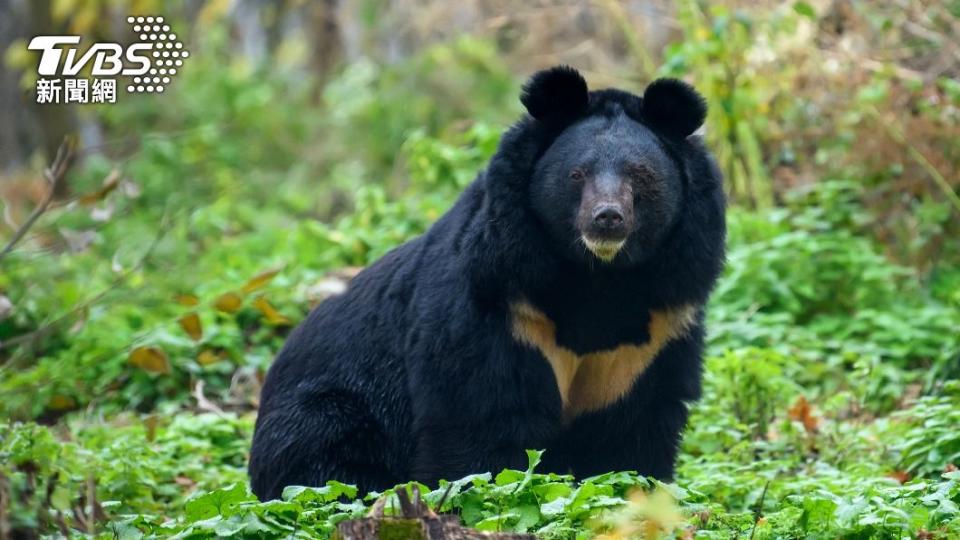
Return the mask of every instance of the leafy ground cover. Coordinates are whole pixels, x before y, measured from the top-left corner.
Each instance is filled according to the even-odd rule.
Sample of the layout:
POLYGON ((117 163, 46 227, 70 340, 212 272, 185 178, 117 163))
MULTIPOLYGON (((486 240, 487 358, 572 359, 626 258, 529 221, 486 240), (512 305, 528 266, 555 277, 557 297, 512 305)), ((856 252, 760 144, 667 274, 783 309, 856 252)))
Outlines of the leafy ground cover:
MULTIPOLYGON (((430 226, 493 153, 501 131, 517 113, 518 84, 491 43, 467 38, 430 47, 397 65, 364 60, 345 65, 314 103, 312 87, 279 66, 255 67, 230 55, 226 29, 212 25, 171 92, 98 111, 107 130, 121 142, 87 154, 70 173, 72 196, 43 217, 27 239, 0 262, 0 539, 52 535, 112 538, 237 536, 253 538, 328 537, 338 521, 363 515, 377 497, 334 482, 322 488, 289 488, 281 501, 257 502, 248 492, 245 469, 261 378, 291 327, 356 269, 430 226)), ((871 169, 858 148, 868 110, 883 115, 911 91, 879 72, 841 111, 827 111, 816 150, 807 151, 805 110, 824 105, 811 96, 783 99, 785 85, 801 76, 754 66, 758 75, 734 93, 717 67, 749 61, 750 40, 788 35, 814 14, 802 1, 763 20, 719 8, 702 13, 689 1, 677 17, 692 38, 667 49, 661 73, 691 77, 711 100, 710 136, 731 179, 729 264, 709 307, 709 344, 704 398, 694 406, 675 480, 667 485, 622 470, 585 480, 537 472, 537 448, 525 471, 491 471, 437 486, 418 486, 428 502, 482 530, 533 531, 543 538, 955 538, 960 536, 960 281, 955 211, 936 188, 886 204, 902 187, 907 152, 883 154, 891 161, 871 169), (816 180, 782 188, 770 179, 786 163, 816 180), (814 154, 809 164, 783 156, 814 154)), ((918 107, 917 115, 942 132, 960 122, 952 113, 918 107)), ((938 98, 958 109, 960 94, 949 82, 937 81, 938 98)))
MULTIPOLYGON (((582 481, 536 473, 536 452, 527 471, 495 471, 455 481, 442 510, 459 512, 466 524, 488 530, 533 531, 546 538, 584 538, 653 530, 685 537, 949 537, 960 534, 960 411, 960 385, 955 379, 960 320, 955 298, 936 298, 905 269, 887 261, 874 243, 850 230, 812 226, 808 193, 787 210, 731 211, 730 265, 710 308, 711 330, 705 397, 694 408, 675 482, 665 486, 624 471, 582 481)), ((151 287, 145 279, 107 307, 93 310, 54 355, 3 377, 6 414, 15 417, 62 415, 57 425, 6 424, 0 429, 5 519, 10 528, 129 537, 156 536, 211 537, 232 534, 252 537, 327 536, 339 520, 360 516, 376 497, 335 483, 320 489, 290 488, 282 501, 259 503, 249 494, 244 470, 253 420, 258 378, 288 328, 319 298, 325 270, 370 260, 395 240, 375 236, 395 231, 397 240, 421 230, 445 202, 394 200, 372 190, 359 196, 357 210, 328 227, 306 222, 275 232, 270 225, 223 238, 193 261, 203 283, 216 272, 214 283, 196 289, 151 287), (141 295, 167 299, 165 305, 143 313, 141 295)), ((415 137, 410 152, 450 153, 474 166, 492 130, 476 128, 464 135, 463 148, 415 137)), ((822 184, 831 197, 843 198, 853 183, 822 184)), ((428 502, 437 503, 447 486, 422 486, 428 502)))

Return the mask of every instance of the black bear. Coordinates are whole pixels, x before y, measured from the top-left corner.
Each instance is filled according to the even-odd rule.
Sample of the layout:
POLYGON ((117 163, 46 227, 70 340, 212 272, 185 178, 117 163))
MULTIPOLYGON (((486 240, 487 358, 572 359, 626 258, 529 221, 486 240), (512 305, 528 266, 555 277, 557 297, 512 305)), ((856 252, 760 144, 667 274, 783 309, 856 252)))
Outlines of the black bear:
POLYGON ((324 302, 293 332, 269 372, 264 385, 249 466, 252 489, 261 499, 276 498, 287 485, 319 486, 331 480, 354 484, 364 493, 414 479, 430 485, 472 473, 525 467, 525 449, 545 449, 543 469, 583 477, 613 470, 633 470, 662 479, 671 477, 689 402, 700 396, 705 303, 724 262, 725 202, 719 169, 695 132, 705 120, 706 103, 692 87, 678 80, 658 79, 647 87, 642 97, 616 89, 590 91, 578 71, 562 66, 536 73, 525 85, 521 100, 529 113, 508 130, 488 166, 427 233, 393 250, 354 278, 347 291, 324 302))

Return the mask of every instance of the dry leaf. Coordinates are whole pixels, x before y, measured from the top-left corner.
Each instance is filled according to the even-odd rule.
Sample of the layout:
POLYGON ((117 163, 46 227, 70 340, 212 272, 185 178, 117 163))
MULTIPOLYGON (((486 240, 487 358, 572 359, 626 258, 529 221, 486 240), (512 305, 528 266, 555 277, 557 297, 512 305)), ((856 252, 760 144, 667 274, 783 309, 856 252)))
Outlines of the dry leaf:
POLYGON ((196 296, 188 294, 182 294, 175 297, 175 301, 180 304, 186 306, 195 306, 199 304, 199 300, 196 296))
POLYGON ((788 417, 792 420, 801 422, 808 433, 816 433, 819 425, 819 418, 814 415, 811 405, 804 396, 800 396, 794 404, 788 411, 788 417))
POLYGON ((153 442, 153 440, 157 438, 157 428, 160 424, 160 417, 152 413, 151 415, 143 419, 143 424, 147 429, 147 440, 153 442))
POLYGON ((147 430, 146 436, 148 441, 155 441, 157 429, 159 425, 159 416, 155 415, 150 415, 143 419, 143 423, 147 430))
POLYGON ((100 222, 105 222, 110 220, 113 215, 114 209, 114 205, 112 201, 107 201, 104 205, 95 207, 90 212, 90 216, 93 221, 100 222))
POLYGON ((105 198, 107 195, 118 187, 120 178, 120 173, 118 169, 114 168, 104 180, 100 189, 95 192, 81 196, 79 200, 81 204, 86 205, 92 204, 105 198))
POLYGON ((307 288, 306 292, 307 300, 313 308, 322 301, 331 296, 341 294, 346 291, 352 279, 364 269, 364 267, 343 267, 326 274, 323 279, 307 288))
POLYGON ((195 341, 199 341, 203 335, 202 324, 200 319, 196 312, 191 312, 180 317, 178 321, 183 330, 195 341))
POLYGON ((136 347, 130 354, 129 361, 131 364, 148 372, 155 373, 169 374, 171 371, 170 365, 166 354, 158 348, 150 346, 136 347))
POLYGON ((72 409, 76 406, 76 401, 71 397, 60 394, 56 394, 51 397, 48 406, 49 409, 60 411, 72 409))
POLYGON ((188 477, 184 476, 175 476, 174 482, 178 485, 185 488, 193 488, 197 483, 188 477))
POLYGON ((900 484, 904 484, 911 479, 909 472, 897 470, 899 471, 893 471, 885 475, 888 477, 894 479, 900 483, 900 484))
POLYGON ((212 364, 217 362, 221 359, 219 355, 210 350, 204 350, 200 352, 197 358, 197 363, 203 366, 212 364))
POLYGON ((259 296, 253 301, 253 306, 261 312, 269 323, 276 325, 289 325, 290 321, 275 309, 264 296, 259 296))
POLYGON ((255 276, 245 283, 241 289, 243 293, 249 293, 261 288, 270 282, 281 270, 281 267, 263 272, 255 276))
POLYGON ((242 305, 242 298, 237 292, 227 292, 215 299, 212 306, 219 311, 232 314, 238 311, 242 305))

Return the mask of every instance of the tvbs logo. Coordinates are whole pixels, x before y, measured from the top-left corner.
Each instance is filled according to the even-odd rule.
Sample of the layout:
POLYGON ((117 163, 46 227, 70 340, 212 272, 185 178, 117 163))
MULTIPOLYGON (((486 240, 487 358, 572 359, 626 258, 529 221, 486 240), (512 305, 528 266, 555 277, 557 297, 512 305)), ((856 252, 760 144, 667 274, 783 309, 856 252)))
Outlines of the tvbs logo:
POLYGON ((131 93, 162 93, 190 54, 160 16, 131 16, 126 19, 139 39, 126 47, 116 43, 95 43, 81 53, 79 48, 81 36, 46 35, 33 37, 27 49, 40 51, 36 97, 38 103, 115 103, 118 78, 127 79, 126 92, 131 93), (89 66, 90 78, 77 77, 83 69, 89 66))

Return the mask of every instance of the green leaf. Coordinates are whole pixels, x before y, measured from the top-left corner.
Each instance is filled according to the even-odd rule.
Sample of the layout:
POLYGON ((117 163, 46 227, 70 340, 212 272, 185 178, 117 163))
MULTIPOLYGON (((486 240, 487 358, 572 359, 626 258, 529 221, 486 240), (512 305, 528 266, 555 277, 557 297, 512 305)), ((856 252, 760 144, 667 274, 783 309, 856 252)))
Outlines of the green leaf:
POLYGON ((216 516, 231 516, 242 502, 256 500, 248 492, 245 485, 237 483, 192 498, 185 503, 185 511, 186 519, 190 522, 195 522, 212 518, 216 516))
POLYGON ((519 516, 520 517, 512 529, 518 532, 527 532, 537 524, 540 520, 540 509, 538 505, 534 504, 526 504, 520 506, 515 509, 519 516))
POLYGON ((357 493, 357 487, 332 480, 324 486, 320 487, 292 486, 287 486, 283 491, 281 498, 286 501, 295 501, 303 503, 316 501, 323 502, 332 502, 344 497, 352 499, 356 497, 357 493))
POLYGON ((495 484, 498 486, 505 486, 522 481, 525 477, 525 473, 523 472, 511 469, 505 469, 495 476, 495 484))
POLYGON ((816 12, 812 5, 805 1, 798 1, 793 4, 793 8, 795 12, 801 15, 809 18, 816 21, 817 16, 816 12))

